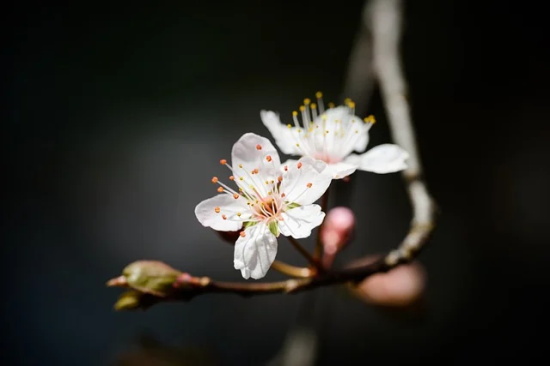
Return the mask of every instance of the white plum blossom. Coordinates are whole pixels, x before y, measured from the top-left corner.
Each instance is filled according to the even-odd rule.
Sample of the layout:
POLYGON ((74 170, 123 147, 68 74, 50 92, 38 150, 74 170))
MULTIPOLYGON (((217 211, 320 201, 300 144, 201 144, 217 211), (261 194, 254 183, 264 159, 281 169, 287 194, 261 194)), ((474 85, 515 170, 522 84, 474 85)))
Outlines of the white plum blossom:
POLYGON ((293 115, 294 124, 285 125, 281 123, 279 115, 272 111, 261 110, 261 119, 270 132, 283 153, 293 155, 307 156, 326 162, 328 166, 328 172, 336 179, 341 179, 353 173, 356 169, 383 174, 402 170, 407 167, 405 162, 408 157, 408 153, 397 145, 391 144, 381 144, 360 155, 353 154, 352 151, 361 152, 366 149, 369 138, 368 131, 376 121, 372 115, 362 120, 354 114, 354 103, 348 99, 345 106, 332 107, 324 110, 322 99, 322 95, 319 91, 316 95, 318 100, 318 105, 306 99, 300 109, 300 113, 294 110, 293 115), (298 117, 301 113, 302 125, 298 117))
POLYGON ((234 145, 232 151, 232 166, 223 158, 220 163, 227 166, 233 173, 229 178, 237 184, 239 189, 235 190, 213 177, 212 182, 221 185, 218 189, 219 194, 198 204, 195 209, 196 217, 203 226, 219 231, 241 231, 234 249, 234 268, 240 271, 245 279, 251 278, 258 279, 264 277, 275 258, 277 250, 277 237, 281 234, 299 239, 310 236, 312 229, 320 225, 325 215, 320 206, 313 203, 321 197, 327 189, 332 179, 325 171, 326 163, 307 157, 302 158, 289 164, 281 166, 278 153, 268 139, 252 133, 246 133, 234 145))

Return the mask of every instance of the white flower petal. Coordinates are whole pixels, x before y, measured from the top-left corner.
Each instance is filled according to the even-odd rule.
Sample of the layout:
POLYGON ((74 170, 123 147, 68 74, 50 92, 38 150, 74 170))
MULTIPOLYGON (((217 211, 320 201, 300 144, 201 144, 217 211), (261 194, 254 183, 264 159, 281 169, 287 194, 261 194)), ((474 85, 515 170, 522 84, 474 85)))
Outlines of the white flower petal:
POLYGON ((368 142, 368 134, 371 124, 365 123, 358 117, 353 114, 351 108, 340 106, 328 110, 315 119, 316 127, 316 133, 310 136, 309 140, 313 140, 313 143, 307 146, 313 145, 315 151, 309 155, 323 160, 329 163, 340 161, 353 151, 364 151, 368 142))
POLYGON ((288 210, 282 214, 283 220, 279 222, 279 229, 281 233, 286 236, 291 236, 298 239, 308 237, 310 236, 313 229, 321 224, 325 216, 325 213, 321 211, 321 206, 314 204, 312 205, 301 206, 288 210))
POLYGON ((255 186, 259 190, 262 195, 266 194, 265 186, 265 181, 276 179, 280 174, 280 159, 277 151, 268 139, 252 133, 245 133, 234 145, 232 151, 232 165, 236 183, 241 187, 245 189, 251 185, 255 186))
POLYGON ((298 134, 295 127, 289 127, 281 123, 279 116, 275 112, 262 110, 260 113, 262 121, 272 135, 282 152, 286 154, 300 154, 300 149, 296 146, 298 134))
POLYGON ((333 179, 340 179, 345 178, 345 177, 354 173, 358 166, 354 164, 344 163, 346 162, 339 162, 341 163, 329 164, 327 167, 326 173, 330 174, 331 175, 333 179))
POLYGON ((218 231, 235 231, 241 229, 243 219, 250 218, 250 212, 245 200, 241 197, 234 199, 230 194, 221 194, 203 201, 196 206, 195 210, 195 214, 198 220, 203 226, 211 228, 218 231), (237 213, 241 213, 241 217, 237 216, 237 213))
POLYGON ((346 163, 358 165, 358 169, 382 174, 400 171, 401 170, 406 169, 407 166, 405 161, 409 155, 405 150, 398 146, 393 144, 383 144, 373 148, 362 155, 350 155, 345 161, 346 163))
POLYGON ((280 171, 282 173, 286 173, 284 172, 288 171, 289 167, 294 166, 297 164, 298 160, 296 159, 289 159, 287 160, 281 164, 280 171))
POLYGON ((241 236, 236 242, 234 253, 234 265, 235 269, 240 270, 243 278, 247 279, 251 277, 256 280, 264 277, 274 260, 277 252, 277 239, 269 230, 265 223, 259 223, 251 227, 246 228, 244 237, 241 236))
POLYGON ((327 165, 324 162, 307 157, 303 157, 298 162, 285 165, 283 169, 287 168, 283 175, 283 179, 279 191, 285 194, 285 200, 292 203, 297 203, 301 205, 307 205, 313 203, 323 195, 329 186, 332 179, 332 176, 326 170, 327 165))
POLYGON ((327 109, 321 116, 325 116, 328 120, 334 120, 347 121, 347 119, 351 116, 353 116, 350 112, 349 108, 345 106, 338 106, 336 107, 327 109))
POLYGON ((363 122, 359 120, 362 125, 360 125, 361 127, 357 130, 359 131, 359 135, 353 147, 353 151, 361 152, 365 150, 368 144, 369 139, 369 135, 368 133, 370 129, 371 124, 368 124, 363 122))

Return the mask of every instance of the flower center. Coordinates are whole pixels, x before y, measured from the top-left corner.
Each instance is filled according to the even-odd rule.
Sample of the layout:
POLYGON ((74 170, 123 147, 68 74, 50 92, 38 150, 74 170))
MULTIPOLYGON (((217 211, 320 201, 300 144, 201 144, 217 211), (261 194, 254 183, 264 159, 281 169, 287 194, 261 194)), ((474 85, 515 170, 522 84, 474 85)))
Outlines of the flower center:
MULTIPOLYGON (((261 168, 245 169, 240 163, 235 170, 223 158, 219 163, 226 166, 234 173, 228 178, 238 184, 238 192, 218 180, 217 176, 212 178, 211 182, 219 185, 218 192, 229 194, 236 200, 245 200, 247 207, 238 211, 234 209, 227 210, 222 207, 215 207, 214 211, 224 220, 242 221, 245 227, 253 226, 260 222, 265 223, 275 236, 279 236, 278 222, 284 220, 283 213, 301 205, 289 200, 286 193, 282 191, 283 187, 283 174, 273 179, 269 176, 261 176, 261 168)), ((293 200, 297 200, 304 194, 313 187, 313 181, 298 185, 294 184, 291 189, 293 200)), ((300 161, 292 169, 302 169, 304 164, 300 161)), ((274 161, 271 156, 267 155, 263 158, 268 162, 274 161)), ((290 168, 286 164, 283 169, 286 173, 290 168)), ((256 149, 261 150, 261 146, 257 145, 256 149)), ((280 171, 278 166, 275 171, 280 171)))
POLYGON ((316 95, 318 103, 312 103, 309 98, 304 99, 304 104, 300 106, 299 111, 293 111, 294 128, 291 124, 287 125, 292 131, 296 147, 302 156, 309 156, 327 163, 332 164, 340 162, 355 149, 359 141, 366 138, 367 131, 375 121, 373 116, 366 117, 363 123, 355 114, 355 103, 349 99, 345 99, 345 106, 334 108, 333 104, 329 102, 329 109, 324 110, 322 99, 322 95, 319 91, 316 95))
POLYGON ((282 219, 281 214, 284 210, 285 203, 280 197, 280 195, 276 195, 265 198, 262 198, 250 204, 253 211, 257 220, 270 222, 282 219))

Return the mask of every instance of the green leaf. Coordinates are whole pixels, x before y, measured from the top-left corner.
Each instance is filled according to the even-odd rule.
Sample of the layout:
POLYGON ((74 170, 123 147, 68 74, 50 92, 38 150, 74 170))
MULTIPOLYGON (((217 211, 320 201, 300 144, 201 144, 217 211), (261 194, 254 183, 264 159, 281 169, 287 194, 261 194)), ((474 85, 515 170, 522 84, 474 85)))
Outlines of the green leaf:
POLYGON ((301 206, 300 204, 296 203, 292 202, 294 203, 287 203, 286 207, 287 207, 288 210, 296 208, 301 206))
POLYGON ((148 308, 154 304, 159 301, 159 299, 150 294, 142 293, 138 291, 133 290, 127 291, 121 294, 115 304, 114 309, 118 311, 137 310, 141 309, 144 310, 148 308))
POLYGON ((244 228, 245 229, 253 226, 257 224, 259 222, 249 221, 248 222, 244 222, 243 226, 244 228))
POLYGON ((269 224, 269 229, 271 233, 277 237, 278 237, 280 233, 279 232, 278 223, 275 221, 271 221, 269 224))

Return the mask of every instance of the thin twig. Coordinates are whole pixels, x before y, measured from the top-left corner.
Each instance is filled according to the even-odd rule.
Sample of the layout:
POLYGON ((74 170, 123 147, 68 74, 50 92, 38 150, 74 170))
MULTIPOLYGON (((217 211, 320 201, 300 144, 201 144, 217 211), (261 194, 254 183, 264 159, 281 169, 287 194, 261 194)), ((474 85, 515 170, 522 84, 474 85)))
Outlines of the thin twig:
POLYGON ((307 259, 311 266, 317 270, 318 271, 322 271, 322 268, 319 261, 314 258, 296 239, 290 236, 286 237, 296 250, 299 251, 302 256, 307 259))
POLYGON ((305 267, 301 267, 293 266, 281 261, 276 260, 272 263, 271 268, 289 276, 293 277, 304 278, 312 277, 316 272, 310 269, 305 267))
MULTIPOLYGON (((323 221, 323 222, 319 227, 317 231, 317 236, 316 245, 314 251, 313 258, 318 262, 320 261, 323 251, 323 243, 322 239, 321 234, 325 221, 323 221)), ((329 197, 330 188, 322 195, 321 200, 321 210, 326 213, 328 209, 329 197)))

